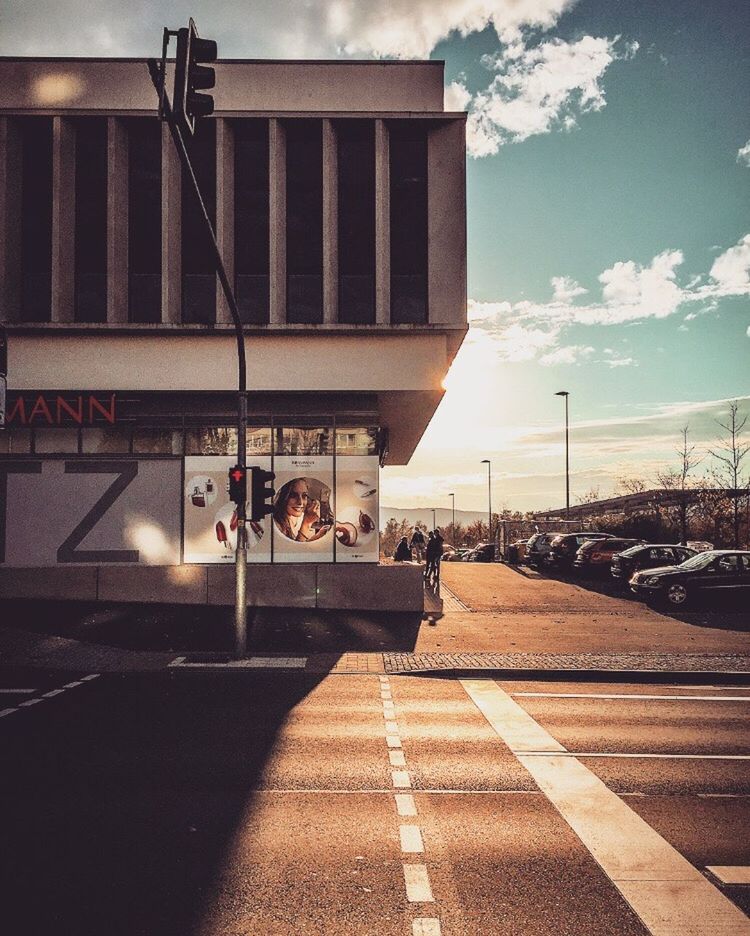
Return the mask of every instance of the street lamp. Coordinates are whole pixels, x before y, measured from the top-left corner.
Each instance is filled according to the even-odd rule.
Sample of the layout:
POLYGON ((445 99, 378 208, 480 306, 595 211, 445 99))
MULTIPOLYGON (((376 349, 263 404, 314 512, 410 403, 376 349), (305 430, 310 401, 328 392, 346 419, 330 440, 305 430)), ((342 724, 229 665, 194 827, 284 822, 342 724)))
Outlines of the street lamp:
POLYGON ((568 401, 569 395, 569 391, 560 391, 555 393, 556 396, 564 397, 565 401, 565 467, 566 489, 566 520, 569 520, 570 500, 569 469, 569 406, 568 401))
POLYGON ((488 541, 493 543, 492 536, 492 530, 491 523, 492 519, 491 498, 491 461, 488 459, 484 459, 480 462, 488 465, 488 541))
POLYGON ((436 512, 435 508, 431 508, 433 517, 433 524, 432 528, 434 531, 437 527, 436 522, 436 512))
POLYGON ((455 493, 450 493, 449 495, 452 499, 452 544, 455 549, 456 541, 455 515, 455 493))

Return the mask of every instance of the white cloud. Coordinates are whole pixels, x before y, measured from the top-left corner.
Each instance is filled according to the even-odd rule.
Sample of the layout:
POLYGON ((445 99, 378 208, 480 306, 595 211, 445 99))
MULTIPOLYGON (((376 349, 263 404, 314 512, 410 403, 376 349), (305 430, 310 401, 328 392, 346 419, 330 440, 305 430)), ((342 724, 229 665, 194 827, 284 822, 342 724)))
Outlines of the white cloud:
POLYGON ((737 157, 737 162, 745 166, 750 167, 750 139, 738 150, 737 157))
POLYGON ((563 276, 551 278, 551 284, 553 287, 553 301, 565 303, 570 302, 575 298, 588 292, 585 288, 581 287, 576 281, 569 277, 563 276))
POLYGON ((548 133, 557 128, 572 130, 577 124, 577 115, 602 109, 606 102, 601 80, 609 65, 618 58, 630 58, 638 48, 636 43, 620 43, 619 38, 594 37, 587 35, 572 43, 555 38, 530 46, 520 38, 484 61, 497 73, 487 89, 480 91, 473 97, 467 128, 467 145, 471 156, 480 157, 495 154, 503 144, 520 142, 532 136, 548 133))
POLYGON ((445 88, 444 95, 444 109, 447 111, 465 111, 471 99, 471 94, 462 83, 455 81, 445 88))
POLYGON ((750 292, 750 234, 748 234, 736 245, 732 247, 716 258, 709 272, 716 285, 719 295, 745 294, 750 292))
POLYGON ((580 360, 589 357, 595 350, 593 346, 575 345, 570 345, 566 346, 562 346, 553 351, 542 356, 539 360, 543 366, 554 366, 566 364, 575 364, 580 360))

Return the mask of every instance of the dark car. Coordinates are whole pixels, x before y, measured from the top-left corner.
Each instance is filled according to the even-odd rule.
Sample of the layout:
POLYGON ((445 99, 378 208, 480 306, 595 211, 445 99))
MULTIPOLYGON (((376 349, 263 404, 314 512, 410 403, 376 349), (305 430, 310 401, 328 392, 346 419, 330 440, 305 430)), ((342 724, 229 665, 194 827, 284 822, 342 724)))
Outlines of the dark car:
POLYGON ((614 555, 633 546, 642 545, 644 541, 630 538, 614 538, 609 539, 591 540, 584 543, 578 550, 573 564, 576 570, 582 573, 594 574, 599 573, 609 573, 614 555))
POLYGON ((495 558, 495 545, 491 543, 487 544, 480 543, 472 550, 466 558, 466 561, 473 562, 493 562, 495 558))
POLYGON ((558 535, 552 540, 550 551, 546 558, 546 564, 555 567, 563 569, 571 567, 579 548, 588 541, 615 538, 610 534, 595 532, 579 532, 558 535))
POLYGON ((635 572, 645 569, 678 565, 697 554, 696 550, 686 546, 667 544, 649 544, 647 545, 638 545, 622 551, 612 557, 611 568, 611 575, 622 582, 627 583, 635 572))
POLYGON ((713 550, 699 553, 677 566, 670 566, 636 572, 630 580, 631 590, 650 601, 666 603, 673 607, 684 607, 698 594, 724 594, 750 596, 750 551, 713 550))

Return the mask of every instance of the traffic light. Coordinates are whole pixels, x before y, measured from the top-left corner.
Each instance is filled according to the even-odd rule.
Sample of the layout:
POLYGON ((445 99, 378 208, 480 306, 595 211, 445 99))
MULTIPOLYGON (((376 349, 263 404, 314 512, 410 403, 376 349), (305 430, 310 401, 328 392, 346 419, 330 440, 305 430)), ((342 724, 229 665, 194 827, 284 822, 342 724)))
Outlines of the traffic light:
POLYGON ((188 27, 177 30, 177 49, 176 54, 173 105, 174 114, 182 129, 193 135, 197 119, 211 115, 214 110, 213 96, 200 92, 214 88, 215 82, 215 71, 201 63, 215 62, 217 58, 217 45, 215 41, 199 38, 194 21, 190 18, 188 27))
POLYGON ((251 470, 251 509, 250 514, 252 521, 261 522, 265 516, 273 512, 273 504, 266 502, 273 499, 275 492, 272 483, 276 477, 273 472, 254 466, 251 470))
POLYGON ((247 469, 238 465, 234 465, 229 471, 229 499, 236 504, 245 504, 247 500, 247 469))

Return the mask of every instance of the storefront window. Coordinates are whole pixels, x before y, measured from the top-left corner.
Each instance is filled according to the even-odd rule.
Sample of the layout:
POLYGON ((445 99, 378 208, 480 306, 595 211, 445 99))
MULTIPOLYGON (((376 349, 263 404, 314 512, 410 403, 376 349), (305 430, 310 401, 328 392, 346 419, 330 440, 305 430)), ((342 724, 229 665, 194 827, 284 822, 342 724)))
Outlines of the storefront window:
POLYGON ((78 429, 36 429, 34 435, 34 445, 36 454, 69 454, 78 452, 78 429))
POLYGON ((31 450, 31 434, 30 430, 24 430, 16 429, 12 430, 6 429, 0 431, 0 453, 5 454, 28 454, 31 450))
POLYGON ((115 454, 128 453, 130 445, 130 431, 116 428, 87 428, 82 431, 82 453, 87 454, 115 454))
POLYGON ((246 440, 246 452, 247 456, 271 455, 272 451, 272 434, 270 428, 248 428, 246 440))
POLYGON ((378 429, 374 427, 363 428, 356 427, 354 428, 337 428, 336 435, 336 455, 378 455, 378 429))
POLYGON ((276 430, 276 454, 283 455, 327 455, 332 454, 332 434, 330 428, 324 427, 317 428, 299 427, 281 427, 276 430))
POLYGON ((133 435, 133 454, 172 454, 177 455, 182 454, 182 432, 165 429, 135 429, 133 435))
POLYGON ((213 427, 211 428, 191 429, 186 431, 185 438, 185 455, 237 455, 237 430, 229 427, 213 427))

